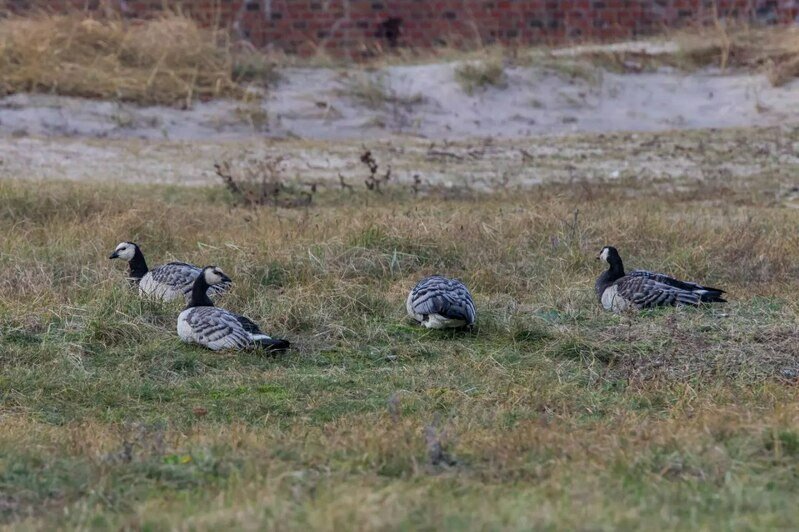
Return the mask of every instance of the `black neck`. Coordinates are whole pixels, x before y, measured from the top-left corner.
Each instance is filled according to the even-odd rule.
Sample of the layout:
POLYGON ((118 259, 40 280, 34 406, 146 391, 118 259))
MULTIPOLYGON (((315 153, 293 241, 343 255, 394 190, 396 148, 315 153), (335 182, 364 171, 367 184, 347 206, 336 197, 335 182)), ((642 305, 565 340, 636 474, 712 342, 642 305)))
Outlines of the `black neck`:
POLYGON ((207 293, 209 286, 205 279, 204 271, 200 273, 200 274, 194 282, 192 289, 191 296, 187 305, 187 308, 206 306, 212 307, 214 305, 207 293))
POLYGON ((148 271, 148 267, 142 253, 138 247, 136 247, 133 258, 129 262, 129 277, 136 280, 140 280, 148 271))
POLYGON ((609 269, 606 271, 615 276, 614 280, 624 276, 625 274, 623 263, 621 258, 617 256, 609 262, 609 269))
POLYGON ((598 297, 601 299, 602 295, 606 289, 616 281, 625 275, 623 264, 621 259, 619 258, 609 263, 609 268, 596 280, 596 289, 598 297))

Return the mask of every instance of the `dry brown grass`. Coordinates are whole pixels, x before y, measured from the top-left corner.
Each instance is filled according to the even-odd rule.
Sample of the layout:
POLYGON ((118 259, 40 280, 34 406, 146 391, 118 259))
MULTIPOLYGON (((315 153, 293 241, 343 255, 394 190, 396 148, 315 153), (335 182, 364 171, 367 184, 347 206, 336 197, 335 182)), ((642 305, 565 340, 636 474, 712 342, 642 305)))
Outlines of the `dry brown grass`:
POLYGON ((669 32, 660 37, 676 43, 676 51, 651 52, 632 46, 624 50, 604 48, 600 46, 585 46, 584 50, 569 54, 553 54, 546 50, 531 49, 519 55, 520 63, 540 66, 565 71, 576 69, 588 70, 602 68, 618 72, 637 72, 653 70, 666 65, 687 72, 713 67, 726 71, 736 69, 752 72, 764 72, 774 86, 780 86, 799 76, 799 27, 756 27, 745 24, 723 24, 719 21, 716 25, 685 28, 669 32))
POLYGON ((756 28, 746 25, 725 25, 718 23, 711 27, 687 30, 675 33, 674 37, 680 46, 679 59, 684 60, 687 67, 717 66, 723 69, 732 68, 740 68, 764 70, 774 85, 782 85, 799 75, 799 28, 794 27, 778 28, 756 28))
POLYGON ((456 79, 466 93, 471 95, 477 90, 483 89, 489 87, 502 87, 506 85, 506 79, 504 66, 501 59, 496 57, 476 62, 464 62, 457 66, 455 70, 455 75, 456 79))
POLYGON ((193 99, 240 95, 241 89, 234 80, 233 75, 236 64, 226 33, 204 29, 190 19, 179 15, 168 15, 158 19, 132 22, 113 18, 93 19, 74 13, 63 15, 40 14, 30 17, 12 17, 0 20, 0 95, 21 92, 49 92, 72 96, 130 101, 145 104, 190 104, 193 99))
MULTIPOLYGON (((60 15, 41 12, 29 17, 8 16, 0 21, 0 96, 20 92, 47 92, 71 96, 122 100, 145 104, 189 105, 193 100, 244 95, 243 84, 267 85, 275 81, 279 65, 329 67, 343 64, 344 60, 330 57, 322 50, 311 58, 261 53, 250 48, 243 52, 234 45, 228 32, 200 27, 196 22, 178 13, 168 13, 159 19, 131 21, 111 16, 89 18, 81 12, 60 15)), ((717 23, 713 26, 685 29, 666 35, 680 45, 677 53, 651 55, 634 52, 593 51, 574 57, 552 57, 547 49, 532 48, 522 51, 480 46, 467 50, 445 48, 413 53, 403 51, 381 54, 367 60, 370 65, 382 65, 439 61, 466 61, 456 74, 468 93, 485 86, 500 86, 504 83, 503 60, 515 64, 530 64, 573 69, 576 60, 616 70, 637 70, 666 65, 688 70, 712 66, 764 71, 774 85, 784 84, 799 75, 799 27, 765 28, 717 23)), ((386 100, 381 84, 371 81, 356 87, 368 97, 371 106, 386 100)))

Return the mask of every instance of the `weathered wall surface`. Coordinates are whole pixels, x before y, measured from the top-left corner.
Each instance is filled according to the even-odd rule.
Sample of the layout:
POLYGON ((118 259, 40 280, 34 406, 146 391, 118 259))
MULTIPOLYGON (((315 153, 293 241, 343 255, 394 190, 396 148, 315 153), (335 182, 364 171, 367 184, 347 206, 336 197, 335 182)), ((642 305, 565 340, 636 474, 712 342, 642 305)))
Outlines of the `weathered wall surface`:
POLYGON ((150 16, 164 9, 177 7, 205 22, 229 25, 257 47, 269 46, 295 53, 311 53, 320 47, 340 54, 359 54, 365 51, 396 46, 427 47, 443 44, 458 46, 500 43, 512 45, 598 40, 626 39, 689 23, 707 22, 717 17, 754 20, 765 24, 792 23, 799 17, 799 0, 181 0, 4 0, 7 7, 23 11, 34 5, 57 9, 70 5, 91 9, 119 9, 128 16, 150 16))

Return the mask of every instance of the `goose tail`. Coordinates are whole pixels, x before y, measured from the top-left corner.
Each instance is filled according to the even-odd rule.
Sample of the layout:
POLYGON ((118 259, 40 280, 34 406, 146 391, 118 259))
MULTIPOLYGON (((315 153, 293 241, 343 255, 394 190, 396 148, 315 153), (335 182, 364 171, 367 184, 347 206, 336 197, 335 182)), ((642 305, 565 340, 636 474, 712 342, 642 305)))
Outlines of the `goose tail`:
POLYGON ((256 347, 269 351, 283 351, 288 350, 291 344, 288 340, 271 338, 264 335, 263 337, 257 337, 253 338, 253 342, 256 347))
POLYGON ((725 292, 724 290, 706 287, 695 292, 700 296, 700 301, 706 303, 726 303, 727 301, 722 296, 725 292))

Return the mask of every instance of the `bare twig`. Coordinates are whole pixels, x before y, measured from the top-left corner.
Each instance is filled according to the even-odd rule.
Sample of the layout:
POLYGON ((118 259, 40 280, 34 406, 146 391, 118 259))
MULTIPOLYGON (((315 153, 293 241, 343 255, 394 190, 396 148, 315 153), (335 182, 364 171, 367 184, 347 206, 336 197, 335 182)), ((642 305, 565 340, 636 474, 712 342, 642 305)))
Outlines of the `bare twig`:
POLYGON ((245 161, 247 165, 235 172, 228 160, 214 165, 217 174, 233 197, 236 204, 252 208, 259 206, 300 207, 310 205, 317 190, 317 185, 313 183, 300 183, 300 185, 309 187, 309 190, 300 190, 288 183, 284 175, 283 158, 278 156, 245 161))
POLYGON ((382 176, 378 175, 379 166, 370 150, 365 150, 359 160, 366 165, 369 170, 369 175, 365 181, 365 184, 368 190, 378 192, 382 192, 381 185, 386 184, 391 178, 391 168, 389 165, 386 171, 382 176))
POLYGON ((421 178, 419 174, 414 174, 413 177, 414 181, 412 185, 411 184, 411 189, 414 195, 415 196, 419 196, 418 195, 421 189, 422 183, 422 182, 421 178))

